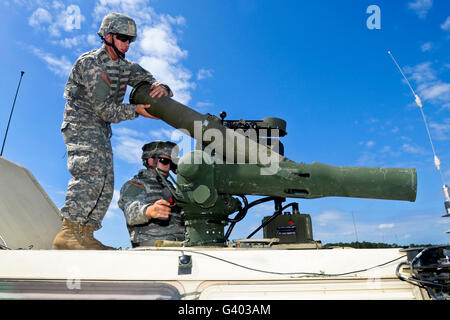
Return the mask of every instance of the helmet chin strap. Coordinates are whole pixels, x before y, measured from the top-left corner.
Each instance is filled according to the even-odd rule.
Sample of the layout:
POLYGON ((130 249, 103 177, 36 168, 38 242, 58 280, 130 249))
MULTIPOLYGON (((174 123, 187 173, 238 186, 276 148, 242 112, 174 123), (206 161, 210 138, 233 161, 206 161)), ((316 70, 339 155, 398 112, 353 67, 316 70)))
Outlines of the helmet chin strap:
POLYGON ((123 60, 125 58, 125 54, 118 50, 119 49, 115 46, 114 37, 112 34, 112 42, 108 42, 104 37, 101 37, 105 44, 108 46, 112 47, 114 51, 117 55, 119 58, 123 60))

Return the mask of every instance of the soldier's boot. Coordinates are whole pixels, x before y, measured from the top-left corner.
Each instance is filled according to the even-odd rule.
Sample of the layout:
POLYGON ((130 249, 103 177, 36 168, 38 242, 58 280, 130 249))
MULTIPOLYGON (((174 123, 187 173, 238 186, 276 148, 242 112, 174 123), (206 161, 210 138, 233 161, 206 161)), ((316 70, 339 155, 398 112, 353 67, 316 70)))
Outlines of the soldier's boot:
POLYGON ((62 229, 55 237, 52 245, 52 249, 65 250, 86 250, 91 249, 83 243, 82 238, 80 232, 80 226, 78 223, 70 221, 64 218, 62 224, 62 229))
POLYGON ((82 239, 84 245, 95 250, 114 250, 115 248, 103 245, 101 242, 94 238, 93 234, 95 229, 95 227, 94 226, 84 225, 80 225, 80 231, 82 239))

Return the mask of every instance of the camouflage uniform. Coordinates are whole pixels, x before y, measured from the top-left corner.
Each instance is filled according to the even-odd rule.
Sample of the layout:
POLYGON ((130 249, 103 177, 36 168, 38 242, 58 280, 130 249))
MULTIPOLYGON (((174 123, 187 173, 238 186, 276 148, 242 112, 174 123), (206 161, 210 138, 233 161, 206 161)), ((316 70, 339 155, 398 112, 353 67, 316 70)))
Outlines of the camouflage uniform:
POLYGON ((156 240, 160 240, 183 241, 185 236, 184 221, 182 217, 180 208, 176 206, 171 208, 171 213, 168 219, 156 219, 148 218, 145 214, 147 208, 158 200, 165 198, 165 186, 157 180, 157 174, 147 169, 143 169, 131 180, 126 182, 122 187, 120 193, 120 198, 118 204, 123 211, 126 218, 128 228, 130 235, 130 240, 134 246, 141 245, 153 246, 156 240))
MULTIPOLYGON (((72 177, 68 184, 65 203, 61 210, 63 217, 67 219, 81 224, 94 226, 96 230, 101 228, 101 222, 112 199, 114 182, 113 163, 113 158, 110 140, 112 134, 110 124, 133 119, 139 115, 135 112, 136 105, 122 104, 127 85, 135 86, 142 81, 147 81, 156 85, 161 84, 147 71, 137 64, 125 59, 112 60, 107 51, 104 44, 101 48, 82 54, 74 65, 65 88, 64 96, 67 100, 61 129, 66 146, 68 157, 67 165, 72 177)), ((174 95, 166 85, 169 95, 174 95)))

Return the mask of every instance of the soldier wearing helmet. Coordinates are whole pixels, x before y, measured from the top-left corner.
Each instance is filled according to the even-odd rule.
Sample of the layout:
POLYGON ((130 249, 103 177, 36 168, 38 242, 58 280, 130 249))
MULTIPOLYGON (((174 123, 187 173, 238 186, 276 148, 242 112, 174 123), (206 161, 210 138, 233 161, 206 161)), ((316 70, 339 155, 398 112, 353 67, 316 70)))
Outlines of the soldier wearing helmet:
POLYGON ((142 158, 145 169, 140 170, 138 174, 124 184, 121 189, 118 204, 124 213, 127 223, 127 227, 130 234, 130 240, 133 247, 146 246, 154 246, 157 240, 183 241, 185 236, 184 221, 182 217, 180 208, 172 201, 170 192, 162 182, 156 171, 157 169, 162 175, 167 176, 170 170, 175 171, 179 150, 177 145, 169 141, 155 141, 142 146, 142 158))
POLYGON ((119 13, 111 13, 105 16, 100 27, 98 34, 105 44, 113 49, 115 54, 122 59, 126 56, 124 51, 117 48, 116 43, 120 45, 127 41, 115 41, 118 40, 129 40, 128 43, 130 44, 136 40, 136 25, 133 19, 129 18, 129 17, 119 13), (108 39, 104 38, 109 36, 108 39), (111 36, 107 35, 110 34, 111 36))
POLYGON ((65 107, 61 129, 65 143, 68 157, 67 161, 68 169, 72 176, 68 184, 65 203, 61 210, 63 221, 62 230, 56 236, 53 243, 53 249, 114 249, 104 245, 93 237, 93 232, 101 228, 101 223, 112 199, 114 183, 113 157, 110 139, 112 134, 110 124, 134 119, 140 115, 147 118, 157 119, 145 110, 151 106, 141 104, 137 105, 122 103, 128 85, 133 86, 145 80, 152 85, 151 98, 173 95, 169 87, 156 80, 151 73, 124 57, 130 45, 137 38, 136 25, 133 19, 121 13, 110 13, 105 16, 101 24, 98 34, 104 43, 100 48, 82 54, 75 63, 66 84, 64 96, 67 100, 65 107))

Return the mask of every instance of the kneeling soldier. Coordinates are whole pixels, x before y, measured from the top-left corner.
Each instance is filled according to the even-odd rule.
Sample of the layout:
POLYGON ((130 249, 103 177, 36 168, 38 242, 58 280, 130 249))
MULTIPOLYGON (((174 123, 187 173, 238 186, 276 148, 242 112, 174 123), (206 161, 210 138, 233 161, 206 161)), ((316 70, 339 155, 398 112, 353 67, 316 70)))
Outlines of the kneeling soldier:
POLYGON ((124 213, 126 219, 132 247, 147 246, 155 246, 156 240, 184 241, 185 233, 184 221, 182 217, 180 208, 172 202, 169 190, 163 185, 155 169, 158 168, 163 175, 167 176, 170 170, 175 171, 178 154, 179 150, 177 145, 169 141, 155 141, 142 146, 142 155, 143 165, 147 168, 141 170, 134 178, 126 182, 122 187, 120 193, 120 198, 118 204, 124 213))

